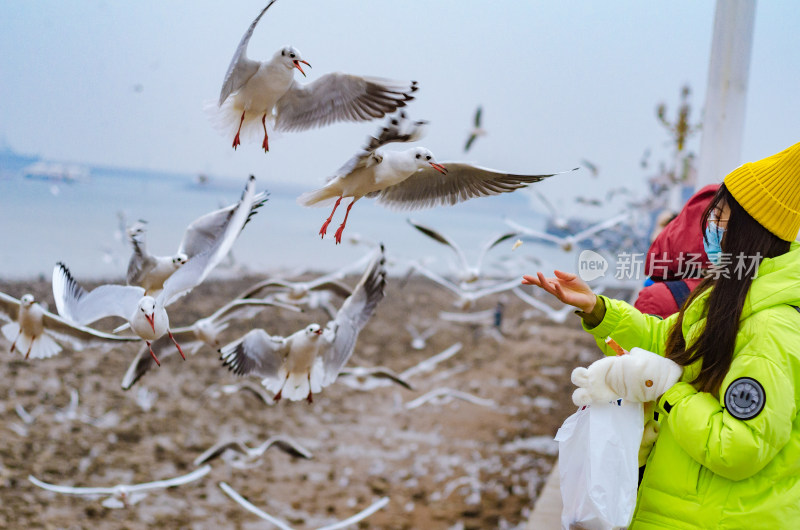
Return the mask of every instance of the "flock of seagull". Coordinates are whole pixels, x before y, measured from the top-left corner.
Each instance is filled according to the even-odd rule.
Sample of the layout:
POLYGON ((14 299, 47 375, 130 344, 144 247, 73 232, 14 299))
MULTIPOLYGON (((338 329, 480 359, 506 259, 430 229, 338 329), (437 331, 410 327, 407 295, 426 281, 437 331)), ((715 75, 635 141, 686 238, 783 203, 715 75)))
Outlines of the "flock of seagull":
MULTIPOLYGON (((338 379, 365 388, 397 383, 411 389, 407 379, 414 371, 397 375, 389 370, 346 367, 360 334, 384 297, 388 257, 381 243, 347 270, 362 270, 361 278, 353 289, 342 281, 344 270, 299 283, 273 277, 260 281, 208 315, 187 326, 173 327, 169 322, 173 304, 205 281, 215 268, 227 258, 238 237, 270 199, 267 191, 256 191, 256 178, 250 175, 239 201, 203 215, 188 225, 174 255, 156 256, 147 251, 147 221, 137 221, 125 229, 132 249, 125 284, 103 284, 87 291, 64 262, 53 268, 52 283, 56 312, 51 312, 26 293, 20 300, 0 292, 0 331, 10 344, 9 350, 31 360, 46 359, 67 348, 77 351, 92 347, 107 351, 127 342, 143 343, 120 383, 127 390, 166 357, 178 353, 183 359, 207 346, 219 352, 221 365, 235 374, 257 378, 261 384, 248 386, 265 399, 313 402, 313 396, 338 379), (247 321, 269 306, 300 313, 304 307, 322 307, 330 318, 326 324, 310 323, 286 337, 256 327, 234 341, 223 343, 224 332, 234 320, 247 321), (110 334, 91 326, 110 316, 121 324, 110 334)), ((470 199, 512 192, 560 173, 511 174, 462 162, 438 162, 431 151, 421 146, 393 152, 382 148, 390 144, 414 142, 421 139, 426 122, 409 119, 406 109, 419 87, 415 81, 404 82, 332 72, 304 85, 295 79, 295 70, 305 77, 310 65, 293 46, 283 46, 266 62, 247 58, 248 43, 259 21, 276 0, 271 0, 251 23, 238 45, 225 76, 216 109, 218 121, 235 133, 231 144, 236 150, 249 130, 263 131, 262 149, 269 152, 269 131, 299 131, 340 121, 365 121, 387 117, 386 123, 318 189, 302 194, 297 200, 301 206, 333 206, 318 235, 324 237, 343 198, 351 199, 333 239, 340 244, 353 204, 365 196, 393 210, 411 210, 451 205, 470 199)), ((452 294, 458 314, 441 314, 441 321, 492 325, 493 312, 466 313, 485 297, 511 291, 547 318, 562 323, 569 308, 554 309, 521 290, 518 272, 494 282, 486 272, 485 257, 493 249, 518 238, 554 244, 567 251, 595 233, 617 227, 629 219, 627 213, 561 238, 506 220, 510 229, 484 242, 474 263, 470 263, 461 247, 438 230, 409 219, 411 228, 453 251, 457 261, 451 280, 430 270, 422 261, 408 261, 408 274, 419 273, 452 294)), ((180 478, 141 485, 106 488, 78 488, 51 485, 30 477, 35 485, 52 491, 110 496, 109 504, 133 504, 140 490, 177 485, 200 478, 209 471, 208 465, 180 478)), ((239 440, 212 447, 194 462, 201 466, 229 449, 237 451, 246 459, 258 456, 272 446, 307 459, 312 453, 292 441, 277 436, 252 449, 239 440)), ((440 324, 408 321, 405 326, 411 336, 410 348, 423 349, 440 324)), ((408 403, 409 409, 443 396, 480 400, 445 388, 408 403)), ((478 108, 465 150, 486 132, 481 127, 482 108, 478 108)))

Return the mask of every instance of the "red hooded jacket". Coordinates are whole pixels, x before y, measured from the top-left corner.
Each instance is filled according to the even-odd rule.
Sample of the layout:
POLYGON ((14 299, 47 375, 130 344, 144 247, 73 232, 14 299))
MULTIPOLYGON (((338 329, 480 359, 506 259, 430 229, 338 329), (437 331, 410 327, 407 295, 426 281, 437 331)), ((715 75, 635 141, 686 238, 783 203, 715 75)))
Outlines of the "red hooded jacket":
POLYGON ((675 298, 665 282, 674 281, 683 281, 691 292, 700 283, 699 268, 706 269, 708 260, 704 249, 700 221, 703 213, 718 189, 719 184, 713 184, 704 187, 695 193, 687 202, 681 211, 661 232, 652 243, 645 261, 645 272, 655 283, 641 290, 634 305, 641 312, 665 318, 679 311, 675 298))

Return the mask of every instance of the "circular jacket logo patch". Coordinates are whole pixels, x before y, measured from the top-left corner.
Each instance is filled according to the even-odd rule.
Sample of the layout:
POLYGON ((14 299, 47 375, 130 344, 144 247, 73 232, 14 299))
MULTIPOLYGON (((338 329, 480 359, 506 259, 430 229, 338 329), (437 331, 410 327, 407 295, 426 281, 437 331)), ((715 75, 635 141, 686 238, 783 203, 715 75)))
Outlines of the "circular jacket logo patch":
POLYGON ((724 399, 726 409, 734 418, 742 420, 748 420, 757 416, 764 408, 766 399, 765 392, 761 384, 753 378, 743 377, 735 380, 729 385, 726 391, 724 399))

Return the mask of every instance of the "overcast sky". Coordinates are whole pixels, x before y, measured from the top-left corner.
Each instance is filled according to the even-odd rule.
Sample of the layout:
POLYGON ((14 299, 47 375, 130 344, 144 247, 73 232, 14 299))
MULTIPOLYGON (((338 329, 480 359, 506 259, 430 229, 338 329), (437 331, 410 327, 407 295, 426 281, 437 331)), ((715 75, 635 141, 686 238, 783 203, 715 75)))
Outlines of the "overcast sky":
MULTIPOLYGON (((668 136, 655 119, 655 105, 665 101, 669 120, 675 116, 681 86, 692 86, 693 120, 698 120, 704 100, 715 2, 690 0, 659 3, 632 1, 588 1, 559 2, 442 0, 368 1, 279 0, 262 19, 249 45, 250 58, 266 60, 283 44, 293 44, 312 65, 308 80, 337 71, 419 81, 418 99, 408 108, 412 117, 430 120, 427 137, 422 141, 442 161, 464 159, 507 171, 534 172, 566 170, 587 159, 601 169, 595 181, 584 171, 542 184, 540 190, 566 196, 620 184, 642 182, 646 173, 638 165, 643 150, 653 149, 652 162, 668 158, 668 136), (477 104, 484 106, 484 124, 490 135, 480 139, 467 156, 461 151, 477 104)), ((237 152, 211 125, 202 105, 218 97, 222 80, 238 41, 266 1, 153 0, 64 2, 11 0, 0 3, 0 140, 18 151, 57 160, 195 173, 238 179, 251 172, 267 182, 294 182, 310 188, 318 186, 359 148, 378 123, 339 124, 312 131, 271 136, 271 152, 265 155, 257 143, 244 144, 237 152)), ((757 7, 742 161, 764 157, 800 140, 800 34, 796 31, 797 9, 793 2, 758 2, 757 7)), ((699 150, 699 136, 689 146, 699 150)))

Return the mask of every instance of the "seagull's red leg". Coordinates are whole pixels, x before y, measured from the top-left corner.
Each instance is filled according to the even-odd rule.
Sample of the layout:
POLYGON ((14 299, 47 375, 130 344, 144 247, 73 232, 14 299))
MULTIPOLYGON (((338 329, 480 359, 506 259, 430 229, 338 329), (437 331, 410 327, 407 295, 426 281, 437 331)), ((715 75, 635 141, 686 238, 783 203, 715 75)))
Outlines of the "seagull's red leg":
POLYGON ((288 372, 287 375, 281 388, 278 393, 274 396, 273 401, 276 402, 280 401, 282 393, 283 386, 285 385, 288 380, 289 376, 288 372))
POLYGON ((307 401, 309 404, 313 403, 313 397, 311 389, 310 375, 310 371, 308 375, 309 391, 307 397, 307 401))
POLYGON ((168 329, 168 333, 170 338, 173 342, 174 343, 183 359, 183 360, 187 360, 180 346, 175 339, 171 332, 168 329))
POLYGON ((319 233, 323 239, 326 234, 328 226, 332 220, 333 216, 341 201, 343 197, 341 195, 337 200, 329 217, 324 223, 321 228, 319 233))
POLYGON ((160 362, 152 349, 150 341, 145 341, 149 349, 151 356, 158 366, 160 366, 160 362))
POLYGON ((336 244, 342 243, 341 242, 342 233, 345 227, 349 213, 355 202, 358 199, 354 197, 353 201, 349 204, 346 213, 345 217, 342 223, 335 234, 335 240, 336 244))
POLYGON ((21 332, 20 331, 12 344, 10 349, 10 353, 14 353, 16 347, 16 343, 19 338, 21 334, 21 332))
POLYGON ((32 338, 30 342, 29 346, 24 358, 27 360, 31 352, 33 343, 35 339, 36 338, 32 338))
POLYGON ((266 127, 265 122, 266 116, 266 112, 262 117, 262 125, 264 129, 264 139, 262 143, 262 147, 266 153, 269 151, 268 136, 266 127))
POLYGON ((245 110, 243 110, 240 120, 240 123, 232 145, 235 150, 240 144, 240 133, 244 118, 245 118, 245 110))

